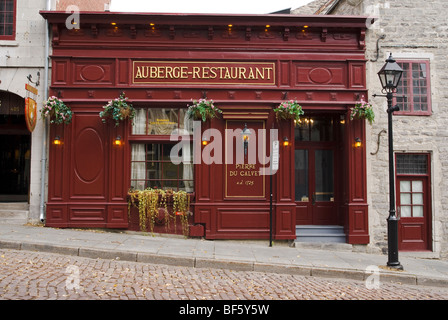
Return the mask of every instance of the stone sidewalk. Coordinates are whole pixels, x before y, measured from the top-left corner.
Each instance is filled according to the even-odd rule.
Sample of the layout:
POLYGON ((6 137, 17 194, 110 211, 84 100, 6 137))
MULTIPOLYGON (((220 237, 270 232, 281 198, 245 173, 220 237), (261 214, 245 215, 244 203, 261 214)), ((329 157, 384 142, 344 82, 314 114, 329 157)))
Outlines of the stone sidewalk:
POLYGON ((113 259, 138 262, 202 268, 230 269, 237 271, 256 271, 359 280, 364 281, 375 272, 381 277, 381 281, 413 285, 435 286, 448 288, 448 260, 413 258, 400 253, 399 260, 404 267, 403 271, 390 270, 386 267, 387 255, 353 252, 346 249, 311 249, 300 247, 291 247, 274 243, 273 247, 269 247, 269 241, 237 241, 190 239, 177 236, 157 235, 153 236, 132 232, 115 232, 100 230, 56 229, 37 226, 28 226, 8 224, 0 224, 0 248, 7 249, 47 252, 91 258, 113 259))

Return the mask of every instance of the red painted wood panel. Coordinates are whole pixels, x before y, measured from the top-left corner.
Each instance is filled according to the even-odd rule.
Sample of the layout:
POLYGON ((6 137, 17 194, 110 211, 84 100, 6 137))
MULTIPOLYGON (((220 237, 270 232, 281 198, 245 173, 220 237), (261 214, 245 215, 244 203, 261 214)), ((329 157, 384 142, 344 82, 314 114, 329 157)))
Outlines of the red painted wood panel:
MULTIPOLYGON (((215 119, 202 125, 204 130, 213 127, 224 133, 226 120, 237 120, 242 124, 246 121, 255 119, 255 112, 268 113, 261 118, 268 130, 274 124, 280 131, 280 141, 285 135, 293 142, 293 122, 276 122, 273 110, 282 100, 298 99, 307 112, 346 112, 356 100, 355 88, 361 94, 366 94, 364 41, 365 19, 352 17, 274 15, 245 17, 214 15, 191 15, 88 13, 81 13, 81 29, 75 31, 65 28, 66 13, 49 12, 43 14, 53 26, 53 67, 51 93, 60 96, 75 112, 73 123, 62 130, 64 145, 59 149, 50 147, 48 222, 55 225, 127 227, 126 193, 129 186, 131 141, 127 140, 130 126, 115 128, 112 123, 102 124, 98 114, 104 104, 124 91, 133 103, 139 106, 168 106, 185 107, 191 100, 205 96, 216 101, 221 108, 241 112, 240 118, 215 119), (132 62, 141 61, 185 61, 189 63, 273 63, 275 70, 275 82, 267 85, 236 83, 220 85, 207 82, 175 84, 163 81, 150 85, 132 83, 132 62), (111 142, 119 133, 126 144, 121 148, 112 147, 111 142), (306 30, 296 27, 305 23, 311 27, 306 30), (149 17, 155 23, 154 27, 148 26, 149 17), (116 27, 109 23, 116 19, 116 27), (235 26, 229 29, 229 23, 235 26)), ((264 192, 255 200, 226 197, 226 170, 223 164, 195 165, 195 210, 194 222, 204 224, 207 238, 268 238, 267 218, 269 213, 269 178, 264 179, 264 192)), ((346 225, 350 235, 365 237, 367 217, 365 156, 352 149, 351 142, 358 133, 364 142, 363 124, 352 126, 347 117, 347 136, 344 142, 344 159, 341 163, 347 182, 343 185, 346 225), (359 205, 355 211, 352 206, 359 205)), ((275 238, 294 239, 295 216, 304 208, 296 210, 294 199, 294 150, 280 148, 280 172, 273 178, 274 194, 273 209, 275 238)), ((52 138, 57 129, 52 127, 52 138)))
POLYGON ((75 114, 73 119, 72 142, 68 147, 71 155, 70 182, 70 200, 106 200, 108 183, 107 176, 108 164, 106 134, 105 127, 97 113, 92 113, 88 114, 75 114))

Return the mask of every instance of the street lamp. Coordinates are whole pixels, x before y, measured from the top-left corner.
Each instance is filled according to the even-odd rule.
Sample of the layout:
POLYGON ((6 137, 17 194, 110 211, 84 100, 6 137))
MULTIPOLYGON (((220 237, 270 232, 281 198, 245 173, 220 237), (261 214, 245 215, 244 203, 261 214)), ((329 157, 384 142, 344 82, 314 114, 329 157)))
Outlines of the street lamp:
POLYGON ((387 266, 402 270, 403 268, 398 259, 398 220, 395 208, 395 179, 394 174, 393 143, 392 120, 392 115, 394 111, 399 111, 399 106, 392 106, 393 95, 401 79, 403 71, 401 67, 396 62, 391 53, 385 64, 378 73, 382 87, 382 92, 386 94, 388 106, 387 112, 388 114, 388 131, 389 153, 389 187, 390 207, 388 220, 388 259, 387 266))

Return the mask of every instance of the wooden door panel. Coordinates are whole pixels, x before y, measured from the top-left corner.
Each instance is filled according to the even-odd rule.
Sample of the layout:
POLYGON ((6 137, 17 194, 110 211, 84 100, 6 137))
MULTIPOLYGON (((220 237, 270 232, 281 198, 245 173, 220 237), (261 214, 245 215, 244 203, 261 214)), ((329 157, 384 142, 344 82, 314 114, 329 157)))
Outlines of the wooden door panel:
POLYGON ((72 133, 72 145, 71 143, 72 152, 70 182, 71 186, 70 191, 70 199, 84 199, 105 200, 107 187, 106 175, 107 169, 106 153, 105 128, 97 114, 79 114, 74 117, 74 127, 72 133))
POLYGON ((313 224, 316 225, 330 225, 335 224, 336 216, 333 203, 317 203, 314 205, 313 212, 313 224))
POLYGON ((400 249, 405 250, 416 251, 425 250, 427 249, 426 234, 426 227, 424 223, 418 222, 415 223, 409 222, 405 223, 401 223, 400 226, 401 244, 400 249))
POLYGON ((428 232, 429 224, 428 219, 430 215, 429 206, 430 197, 428 191, 429 189, 427 177, 410 176, 406 177, 401 177, 397 179, 397 201, 398 213, 400 217, 399 224, 399 250, 415 251, 428 250, 429 246, 428 232))
POLYGON ((296 225, 307 225, 312 224, 312 213, 310 205, 306 202, 297 202, 296 211, 296 225))

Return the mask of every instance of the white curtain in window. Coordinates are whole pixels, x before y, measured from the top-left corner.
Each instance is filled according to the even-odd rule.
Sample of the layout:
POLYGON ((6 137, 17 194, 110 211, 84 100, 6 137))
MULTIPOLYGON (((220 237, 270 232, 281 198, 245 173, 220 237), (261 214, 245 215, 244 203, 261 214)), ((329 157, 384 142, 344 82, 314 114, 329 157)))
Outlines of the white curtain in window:
MULTIPOLYGON (((183 179, 192 181, 184 181, 186 192, 193 192, 194 187, 193 178, 193 162, 191 149, 192 145, 191 143, 185 143, 183 150, 183 179)), ((186 111, 183 115, 184 120, 183 122, 184 124, 183 134, 189 134, 193 132, 193 120, 189 119, 186 111)), ((182 117, 182 112, 181 115, 182 117)))
POLYGON ((142 135, 146 134, 146 109, 144 108, 137 108, 136 110, 136 114, 134 120, 134 124, 132 127, 132 133, 134 134, 138 134, 142 135))
POLYGON ((158 109, 154 108, 155 109, 149 109, 148 134, 153 135, 170 135, 173 130, 177 129, 178 124, 177 113, 177 109, 158 109))
POLYGON ((132 144, 131 175, 131 184, 135 189, 140 190, 145 190, 145 165, 146 167, 145 160, 145 144, 132 144))

